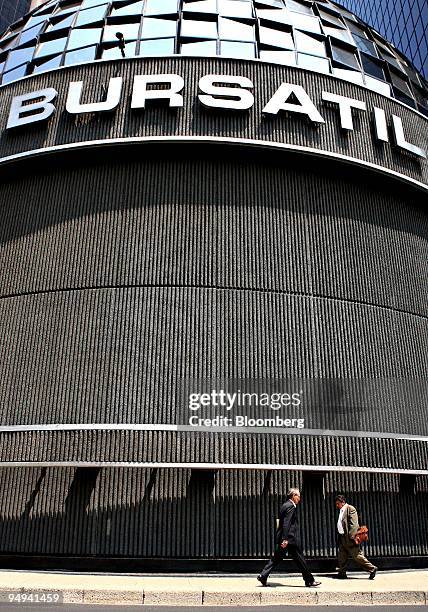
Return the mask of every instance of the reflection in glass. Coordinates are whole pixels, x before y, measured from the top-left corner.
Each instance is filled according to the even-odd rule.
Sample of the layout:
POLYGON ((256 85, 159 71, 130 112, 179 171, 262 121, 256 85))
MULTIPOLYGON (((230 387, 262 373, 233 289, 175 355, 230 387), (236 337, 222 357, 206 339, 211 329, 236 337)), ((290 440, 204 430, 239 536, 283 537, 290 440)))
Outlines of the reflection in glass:
POLYGON ((329 60, 325 58, 322 58, 304 54, 298 52, 297 57, 298 66, 299 67, 319 72, 326 73, 330 72, 329 64, 329 60))
POLYGON ((218 8, 221 15, 232 17, 251 18, 253 17, 252 7, 252 3, 243 2, 239 0, 218 0, 218 8))
POLYGON ((278 47, 286 49, 294 49, 294 44, 292 36, 290 33, 260 26, 259 28, 260 42, 266 45, 278 47))
POLYGON ((358 70, 360 69, 356 56, 350 51, 342 47, 332 44, 331 46, 333 59, 337 62, 358 70))
POLYGON ((100 28, 95 28, 91 29, 75 29, 71 32, 68 43, 67 48, 68 50, 99 43, 100 41, 102 29, 100 28))
POLYGON ((248 25, 241 22, 226 18, 219 17, 219 28, 220 38, 227 40, 248 41, 253 41, 255 38, 254 28, 252 25, 248 25))
POLYGON ((143 8, 144 4, 143 0, 129 4, 122 7, 114 8, 111 10, 110 17, 119 17, 135 15, 141 15, 143 8))
POLYGON ((334 68, 332 69, 333 75, 344 80, 348 81, 362 85, 364 84, 363 77, 361 73, 353 70, 349 70, 340 68, 334 68))
POLYGON ((140 47, 139 56, 163 56, 170 55, 174 54, 175 50, 175 38, 164 38, 166 39, 148 40, 142 41, 140 47))
POLYGON ((295 12, 290 13, 292 24, 296 29, 302 30, 314 33, 321 33, 320 23, 318 18, 305 15, 295 12))
MULTIPOLYGON (((119 59, 123 57, 120 48, 117 46, 108 48, 104 48, 102 52, 102 59, 119 59)), ((125 57, 132 57, 136 55, 136 42, 130 42, 125 45, 124 54, 125 52, 125 57)))
POLYGON ((40 43, 36 51, 36 57, 44 57, 50 55, 55 55, 63 51, 67 41, 67 37, 56 39, 40 43))
POLYGON ((82 63, 95 60, 97 48, 96 46, 88 47, 67 53, 65 54, 64 65, 68 65, 78 63, 82 63))
POLYGON ((105 4, 101 6, 97 7, 79 12, 79 13, 76 19, 75 25, 76 27, 99 22, 103 20, 105 15, 107 6, 105 4))
POLYGON ((83 0, 81 4, 81 9, 85 9, 99 5, 104 4, 105 4, 105 0, 83 0))
POLYGON ((195 2, 185 1, 183 5, 183 11, 185 12, 200 13, 204 13, 217 14, 217 0, 200 0, 195 2))
POLYGON ((352 36, 348 30, 332 27, 328 27, 324 26, 324 33, 331 37, 342 41, 355 47, 355 44, 352 36))
POLYGON ((177 14, 177 0, 146 0, 146 7, 144 11, 146 15, 160 15, 177 14))
POLYGON ((294 51, 282 51, 260 50, 260 59, 269 62, 278 63, 288 65, 296 65, 296 55, 294 51))
POLYGON ((34 51, 34 47, 26 47, 28 48, 18 49, 10 52, 7 59, 5 69, 9 70, 23 63, 31 61, 34 51))
POLYGON ((30 29, 23 31, 18 41, 20 45, 22 45, 29 41, 30 41, 36 38, 43 29, 45 24, 43 22, 30 29))
POLYGON ((385 82, 372 77, 366 74, 364 78, 366 87, 372 90, 387 96, 391 96, 391 92, 390 85, 385 82))
POLYGON ((370 41, 366 38, 359 36, 354 33, 353 36, 355 42, 360 50, 367 53, 372 55, 377 58, 376 48, 373 42, 370 41))
POLYGON ((176 25, 176 21, 172 20, 161 19, 151 18, 144 18, 143 22, 141 38, 153 38, 168 37, 175 36, 177 27, 176 25))
POLYGON ((39 24, 44 22, 48 19, 48 15, 34 15, 27 21, 22 30, 26 30, 31 28, 39 24))
POLYGON ((181 36, 186 37, 196 38, 217 39, 217 22, 198 21, 183 19, 181 26, 181 36))
POLYGON ((5 84, 18 79, 21 78, 26 75, 27 65, 28 64, 24 64, 24 65, 3 74, 2 80, 2 84, 5 84))
POLYGON ((206 56, 215 56, 217 53, 217 45, 216 41, 209 40, 209 41, 196 42, 188 43, 182 43, 181 48, 181 52, 183 55, 206 56))
POLYGON ((240 58, 245 58, 252 59, 256 57, 255 49, 255 45, 248 43, 240 42, 220 41, 220 55, 227 57, 240 58))
POLYGON ((295 39, 296 49, 301 52, 316 55, 322 56, 326 56, 326 50, 325 43, 309 35, 299 31, 295 31, 295 39))
POLYGON ((33 72, 36 73, 45 71, 58 68, 61 64, 62 56, 62 54, 36 65, 33 69, 33 72))
POLYGON ((344 24, 341 20, 339 16, 337 16, 330 14, 330 13, 319 8, 319 12, 322 20, 327 23, 340 28, 345 28, 344 24))
POLYGON ((286 0, 286 7, 292 11, 298 12, 309 15, 314 15, 313 11, 311 7, 304 3, 298 2, 294 0, 286 0))
POLYGON ((361 53, 361 56, 364 72, 370 75, 380 79, 384 79, 385 75, 383 69, 380 64, 369 57, 363 53, 361 53))
POLYGON ((118 39, 116 33, 120 32, 123 36, 124 40, 136 40, 138 37, 140 23, 132 23, 130 24, 121 24, 109 25, 104 28, 103 33, 103 42, 113 42, 118 43, 118 39))

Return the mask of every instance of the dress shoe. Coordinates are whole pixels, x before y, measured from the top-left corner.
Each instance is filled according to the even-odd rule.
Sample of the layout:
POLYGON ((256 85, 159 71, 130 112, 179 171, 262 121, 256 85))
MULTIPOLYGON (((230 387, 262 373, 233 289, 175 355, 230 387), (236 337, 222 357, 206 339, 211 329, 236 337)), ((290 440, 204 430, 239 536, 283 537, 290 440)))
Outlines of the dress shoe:
POLYGON ((369 579, 372 580, 374 579, 378 568, 376 566, 372 572, 370 572, 369 579))
POLYGON ((348 577, 346 573, 338 573, 336 577, 338 579, 347 579, 348 577))
POLYGON ((267 586, 267 579, 263 578, 260 574, 259 576, 258 574, 257 579, 263 586, 267 586))
POLYGON ((312 583, 307 583, 306 586, 309 587, 317 587, 321 585, 321 582, 317 581, 313 581, 312 583))

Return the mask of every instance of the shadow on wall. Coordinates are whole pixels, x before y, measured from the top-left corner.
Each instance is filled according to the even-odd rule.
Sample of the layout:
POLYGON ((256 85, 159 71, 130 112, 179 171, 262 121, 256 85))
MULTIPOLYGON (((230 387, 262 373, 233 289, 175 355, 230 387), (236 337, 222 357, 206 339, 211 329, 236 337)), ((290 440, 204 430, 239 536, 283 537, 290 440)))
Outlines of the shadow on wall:
POLYGON ((343 492, 358 509, 361 523, 368 524, 370 531, 370 542, 366 549, 368 556, 428 556, 428 478, 377 474, 355 474, 236 471, 201 471, 162 469, 1 468, 0 473, 2 498, 1 505, 0 540, 2 544, 1 554, 33 554, 134 557, 237 558, 256 559, 270 555, 273 539, 275 518, 290 486, 300 486, 302 491, 300 518, 305 553, 311 558, 335 557, 335 524, 337 520, 334 504, 336 492, 343 492))

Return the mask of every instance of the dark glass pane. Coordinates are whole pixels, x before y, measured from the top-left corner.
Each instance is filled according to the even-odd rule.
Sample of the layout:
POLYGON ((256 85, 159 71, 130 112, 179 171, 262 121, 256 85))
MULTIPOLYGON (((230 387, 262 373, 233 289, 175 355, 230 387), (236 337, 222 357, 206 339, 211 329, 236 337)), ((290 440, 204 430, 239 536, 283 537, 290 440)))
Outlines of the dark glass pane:
POLYGON ((369 41, 367 38, 361 37, 355 34, 353 36, 355 42, 360 50, 364 52, 372 55, 377 58, 376 48, 373 42, 369 41))
POLYGON ((384 79, 385 77, 384 71, 380 64, 369 57, 363 53, 361 53, 362 62, 364 71, 368 74, 375 77, 380 79, 384 79))

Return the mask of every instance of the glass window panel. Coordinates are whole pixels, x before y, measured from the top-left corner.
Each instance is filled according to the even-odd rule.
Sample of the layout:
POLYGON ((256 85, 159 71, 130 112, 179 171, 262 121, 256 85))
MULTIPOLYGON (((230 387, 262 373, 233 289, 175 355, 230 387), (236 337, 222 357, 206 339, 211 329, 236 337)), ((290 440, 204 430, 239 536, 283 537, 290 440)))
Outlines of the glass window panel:
POLYGON ((253 18, 252 4, 238 0, 218 0, 219 14, 232 17, 253 18))
POLYGON ((141 38, 152 38, 169 37, 176 36, 177 28, 176 21, 159 19, 153 18, 144 18, 143 22, 141 38))
POLYGON ((81 9, 85 9, 106 3, 105 0, 83 0, 82 4, 81 5, 81 9))
POLYGON ((311 7, 303 3, 298 2, 294 0, 286 0, 286 5, 288 9, 305 14, 310 15, 314 15, 313 11, 311 7))
POLYGON ((175 38, 166 38, 164 39, 150 40, 142 41, 140 47, 139 56, 160 56, 171 55, 175 53, 175 38))
POLYGON ((329 63, 328 59, 313 56, 300 53, 298 53, 297 56, 298 65, 299 67, 324 73, 330 73, 329 63))
POLYGON ((109 25, 104 28, 103 33, 103 42, 113 42, 117 43, 118 39, 115 33, 122 33, 124 40, 135 40, 138 38, 139 28, 140 23, 133 23, 129 24, 123 24, 109 25))
POLYGON ((398 69, 398 70, 403 71, 403 69, 396 58, 392 55, 388 53, 385 52, 381 52, 382 57, 391 65, 398 69))
POLYGON ((346 20, 346 24, 353 34, 355 34, 364 38, 366 36, 364 28, 359 25, 353 21, 350 21, 346 20))
POLYGON ((89 62, 94 60, 96 55, 97 46, 88 47, 67 53, 65 55, 64 61, 64 65, 72 65, 70 64, 89 62))
POLYGON ((294 51, 280 51, 260 50, 260 58, 264 61, 283 64, 288 65, 296 65, 296 55, 294 51))
POLYGON ((72 24, 75 17, 75 16, 76 15, 72 14, 60 21, 50 25, 47 30, 48 32, 52 32, 70 28, 72 24))
POLYGON ((34 13, 37 14, 43 14, 46 12, 50 13, 51 11, 57 3, 57 0, 52 0, 51 2, 47 2, 44 6, 34 13))
POLYGON ((184 19, 186 20, 182 20, 181 27, 181 37, 200 38, 217 39, 217 23, 215 22, 200 21, 190 20, 184 19))
POLYGON ((39 64, 34 67, 33 72, 36 73, 45 71, 58 68, 61 64, 62 56, 62 54, 43 62, 39 64))
MULTIPOLYGON (((102 59, 119 59, 123 57, 120 49, 117 45, 116 47, 105 48, 102 53, 102 59)), ((136 42, 130 42, 125 45, 124 54, 125 52, 125 57, 132 57, 136 55, 136 42)))
POLYGON ((206 13, 217 14, 217 0, 200 0, 195 2, 185 2, 183 6, 183 11, 185 12, 202 13, 206 13))
POLYGON ((7 58, 5 69, 10 70, 15 67, 24 63, 31 61, 34 51, 34 47, 26 47, 28 48, 18 49, 10 52, 7 58))
POLYGON ((344 64, 359 71, 360 68, 356 56, 350 51, 336 45, 331 44, 333 60, 339 63, 344 64))
POLYGON ((255 39, 254 26, 245 24, 241 22, 230 19, 219 17, 219 28, 220 38, 227 40, 248 41, 252 41, 255 39))
POLYGON ((107 5, 103 5, 101 6, 79 12, 76 19, 75 26, 83 26, 89 24, 95 23, 103 20, 106 12, 107 5))
POLYGON ((5 62, 1 62, 0 65, 0 74, 2 73, 5 65, 5 62))
POLYGON ((207 56, 215 56, 217 52, 217 45, 216 41, 210 41, 197 42, 193 43, 183 43, 181 46, 181 53, 184 55, 207 56))
POLYGON ((291 12, 290 14, 292 21, 292 25, 297 29, 306 31, 314 33, 321 33, 320 23, 318 18, 303 14, 295 12, 291 12))
POLYGON ((361 73, 356 71, 338 68, 333 68, 332 72, 335 76, 344 80, 348 81, 362 85, 364 84, 363 77, 361 73))
POLYGON ((62 52, 64 50, 67 40, 66 36, 62 38, 56 39, 40 43, 37 49, 36 54, 37 57, 44 57, 50 55, 55 55, 62 52))
POLYGON ((365 83, 368 88, 372 90, 387 96, 391 96, 391 92, 390 85, 385 82, 367 75, 365 75, 365 83))
POLYGON ((67 47, 67 50, 76 49, 80 47, 87 46, 100 43, 100 41, 102 30, 101 28, 96 28, 92 29, 76 29, 71 31, 67 47))
POLYGON ((2 80, 2 84, 5 84, 18 79, 21 78, 26 75, 27 68, 27 64, 24 64, 24 65, 3 74, 2 80))
POLYGON ((390 71, 390 75, 392 83, 395 88, 399 89, 407 95, 412 97, 412 93, 408 84, 405 79, 404 79, 397 75, 392 71, 390 71))
POLYGON ((262 22, 266 22, 274 27, 279 23, 288 25, 292 26, 292 17, 293 13, 287 10, 273 10, 257 9, 257 15, 262 22))
POLYGON ((1 51, 5 51, 9 49, 11 49, 17 46, 18 42, 18 38, 17 37, 13 37, 6 40, 6 42, 2 43, 1 47, 1 51))
POLYGON ((146 0, 145 15, 164 15, 173 14, 177 13, 177 0, 146 0))
POLYGON ((345 27, 344 24, 338 16, 335 16, 321 9, 319 9, 320 17, 321 15, 322 20, 337 27, 345 27))
POLYGON ((44 28, 44 24, 43 22, 30 29, 23 31, 18 41, 20 45, 24 44, 36 38, 43 29, 44 28))
POLYGON ((143 8, 144 4, 144 0, 140 0, 142 1, 130 3, 125 6, 112 9, 110 16, 113 17, 123 17, 135 15, 141 15, 143 8))
POLYGON ((376 57, 377 57, 376 48, 373 42, 370 41, 366 38, 359 36, 354 33, 353 37, 355 42, 360 50, 370 54, 376 57))
POLYGON ((326 50, 325 43, 309 35, 299 31, 295 31, 294 35, 296 47, 297 50, 301 52, 311 54, 313 55, 326 56, 326 50))
POLYGON ((257 0, 257 4, 277 8, 284 8, 284 1, 282 0, 257 0))
POLYGON ((362 52, 361 56, 364 72, 370 75, 381 79, 385 79, 384 71, 380 64, 369 57, 362 52))
POLYGON ((229 57, 250 59, 255 58, 255 45, 249 43, 239 42, 221 41, 220 46, 220 53, 222 56, 229 57))
POLYGON ((72 13, 76 13, 77 9, 81 8, 80 7, 80 2, 75 2, 75 3, 68 5, 70 6, 59 7, 54 13, 54 17, 60 16, 64 16, 67 14, 72 13))
POLYGON ((31 17, 30 17, 23 28, 23 30, 26 30, 31 28, 35 26, 48 20, 49 15, 35 15, 31 17))
POLYGON ((353 38, 351 34, 348 30, 339 28, 329 27, 324 26, 324 33, 329 36, 336 39, 340 40, 353 46, 356 46, 353 38))
POLYGON ((293 39, 290 33, 272 29, 260 26, 259 31, 260 38, 260 42, 265 45, 278 47, 286 49, 294 49, 294 44, 293 39))

